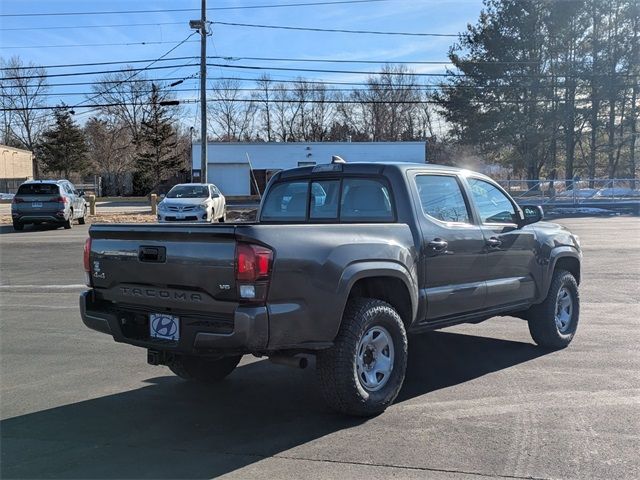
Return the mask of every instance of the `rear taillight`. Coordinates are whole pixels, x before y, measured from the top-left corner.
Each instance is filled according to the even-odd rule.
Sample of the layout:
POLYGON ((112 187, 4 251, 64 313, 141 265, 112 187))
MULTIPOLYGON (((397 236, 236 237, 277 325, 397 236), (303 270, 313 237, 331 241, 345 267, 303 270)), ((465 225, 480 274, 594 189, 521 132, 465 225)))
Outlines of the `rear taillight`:
POLYGON ((22 199, 14 196, 11 203, 14 204, 23 203, 26 201, 22 199))
POLYGON ((63 203, 69 203, 69 199, 66 197, 60 196, 53 199, 52 198, 52 202, 63 203))
POLYGON ((265 301, 271 272, 273 257, 273 252, 268 248, 258 245, 243 243, 238 243, 236 249, 236 280, 239 298, 250 301, 265 301))
POLYGON ((91 286, 91 280, 90 271, 91 273, 90 264, 91 240, 91 238, 87 238, 85 242, 83 253, 83 260, 85 273, 85 277, 87 286, 91 286))

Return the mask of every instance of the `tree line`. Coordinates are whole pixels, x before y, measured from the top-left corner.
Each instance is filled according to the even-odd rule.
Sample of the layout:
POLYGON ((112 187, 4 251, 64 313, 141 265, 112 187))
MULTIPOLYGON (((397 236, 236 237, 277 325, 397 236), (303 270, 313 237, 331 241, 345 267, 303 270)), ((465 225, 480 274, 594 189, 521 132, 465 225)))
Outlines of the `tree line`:
MULTIPOLYGON (((552 179, 635 177, 640 79, 640 6, 636 0, 485 0, 479 20, 464 31, 448 51, 451 64, 443 80, 426 84, 407 66, 387 64, 356 87, 302 78, 277 81, 266 74, 251 84, 231 77, 213 83, 208 93, 207 117, 210 141, 294 142, 299 141, 429 141, 429 162, 460 164, 470 157, 483 158, 485 163, 501 165, 511 178, 552 179)), ((154 190, 161 181, 189 168, 189 142, 195 118, 174 102, 170 85, 153 83, 132 67, 99 78, 82 104, 98 105, 81 127, 64 105, 53 112, 39 109, 49 104, 46 70, 36 65, 25 65, 18 57, 3 62, 3 80, 0 86, 3 111, 2 142, 35 151, 43 169, 67 175, 71 171, 96 170, 117 194, 123 178, 130 176, 138 193, 154 190), (79 154, 74 160, 65 153, 67 166, 60 165, 60 148, 54 156, 56 142, 66 139, 76 139, 79 154), (77 135, 62 135, 76 128, 77 135)))

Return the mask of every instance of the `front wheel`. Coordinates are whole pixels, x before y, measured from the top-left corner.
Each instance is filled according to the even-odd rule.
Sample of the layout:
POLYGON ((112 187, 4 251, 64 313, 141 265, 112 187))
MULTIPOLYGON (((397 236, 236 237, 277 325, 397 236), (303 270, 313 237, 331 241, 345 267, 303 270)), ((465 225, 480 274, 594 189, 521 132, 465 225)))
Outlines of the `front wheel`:
POLYGON ((319 352, 317 358, 317 370, 322 393, 329 406, 342 413, 357 416, 372 416, 383 412, 396 398, 403 384, 407 364, 408 346, 406 332, 401 318, 392 306, 380 300, 365 298, 358 298, 348 301, 338 335, 332 348, 319 352))
POLYGON ((579 293, 577 283, 574 277, 570 272, 563 270, 556 270, 553 275, 552 282, 546 298, 541 304, 533 306, 527 314, 529 329, 534 342, 543 347, 557 349, 565 348, 570 344, 576 332, 579 319, 579 293))
POLYGON ((229 356, 216 359, 188 356, 182 356, 176 357, 169 367, 173 373, 186 380, 191 380, 208 383, 218 382, 227 376, 236 368, 242 357, 240 354, 235 356, 229 356))

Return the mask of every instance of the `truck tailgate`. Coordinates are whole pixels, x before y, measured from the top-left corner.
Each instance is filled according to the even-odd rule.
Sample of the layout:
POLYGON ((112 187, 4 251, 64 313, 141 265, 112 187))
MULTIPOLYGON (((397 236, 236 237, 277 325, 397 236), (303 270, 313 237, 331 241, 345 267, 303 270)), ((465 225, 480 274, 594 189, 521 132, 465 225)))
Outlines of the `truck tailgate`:
POLYGON ((155 224, 133 225, 123 224, 119 225, 93 225, 90 230, 91 243, 90 274, 92 285, 102 299, 119 304, 146 306, 151 309, 203 311, 224 313, 231 313, 237 304, 236 299, 234 264, 235 260, 235 225, 165 225, 155 224))

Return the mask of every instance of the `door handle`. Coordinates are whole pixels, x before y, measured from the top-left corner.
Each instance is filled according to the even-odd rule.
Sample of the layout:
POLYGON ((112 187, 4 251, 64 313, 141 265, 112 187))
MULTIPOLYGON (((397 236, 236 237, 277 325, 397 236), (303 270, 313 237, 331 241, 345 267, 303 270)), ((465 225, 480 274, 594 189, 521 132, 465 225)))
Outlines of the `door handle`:
POLYGON ((448 245, 448 242, 440 238, 434 238, 433 240, 428 243, 428 247, 436 251, 441 252, 447 249, 448 245))
POLYGON ((486 240, 487 247, 488 246, 491 248, 498 248, 502 245, 502 241, 499 238, 495 237, 491 237, 486 240))

